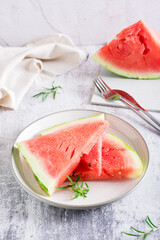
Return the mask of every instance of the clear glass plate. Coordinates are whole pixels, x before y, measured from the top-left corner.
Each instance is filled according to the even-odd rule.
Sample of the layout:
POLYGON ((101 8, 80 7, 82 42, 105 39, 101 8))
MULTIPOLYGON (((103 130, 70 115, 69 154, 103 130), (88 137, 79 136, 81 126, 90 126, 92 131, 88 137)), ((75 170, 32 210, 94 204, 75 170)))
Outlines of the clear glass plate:
POLYGON ((38 136, 41 131, 50 127, 57 124, 64 122, 70 121, 84 117, 87 117, 99 114, 101 113, 97 111, 87 110, 70 110, 52 114, 44 117, 32 123, 23 130, 18 136, 15 141, 13 148, 11 162, 11 166, 14 175, 16 179, 19 183, 29 194, 46 203, 58 207, 74 209, 86 209, 99 206, 113 202, 125 196, 139 184, 144 176, 146 172, 148 166, 149 160, 149 155, 147 146, 143 138, 137 130, 129 124, 123 120, 115 116, 105 113, 105 117, 109 124, 109 128, 106 130, 113 133, 119 137, 131 146, 137 152, 141 159, 143 164, 143 170, 141 175, 139 178, 131 180, 126 180, 92 181, 88 182, 90 189, 86 199, 80 197, 74 200, 72 198, 73 192, 69 190, 57 190, 51 197, 47 196, 36 181, 30 168, 25 160, 20 156, 18 151, 16 148, 16 142, 18 142, 38 136))

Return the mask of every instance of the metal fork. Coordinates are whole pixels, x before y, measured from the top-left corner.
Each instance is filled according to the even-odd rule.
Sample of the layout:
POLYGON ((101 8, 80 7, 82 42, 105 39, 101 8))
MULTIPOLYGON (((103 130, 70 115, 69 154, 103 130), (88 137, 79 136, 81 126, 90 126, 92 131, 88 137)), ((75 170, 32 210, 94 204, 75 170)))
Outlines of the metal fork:
MULTIPOLYGON (((97 78, 94 82, 94 83, 101 94, 106 100, 110 101, 119 100, 129 107, 132 110, 143 119, 153 127, 157 130, 160 131, 160 122, 156 119, 148 112, 137 103, 134 98, 130 96, 130 101, 122 96, 122 95, 118 93, 114 90, 109 87, 103 80, 101 77, 97 77, 97 78)), ((125 93, 124 91, 117 90, 117 91, 125 93)), ((127 96, 127 93, 126 94, 127 96)))

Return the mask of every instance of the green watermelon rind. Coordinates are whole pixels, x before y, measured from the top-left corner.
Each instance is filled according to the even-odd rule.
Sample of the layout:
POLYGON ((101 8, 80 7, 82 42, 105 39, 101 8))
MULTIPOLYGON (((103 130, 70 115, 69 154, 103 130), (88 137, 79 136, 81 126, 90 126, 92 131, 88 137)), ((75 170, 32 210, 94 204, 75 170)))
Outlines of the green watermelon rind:
MULTIPOLYGON (((22 155, 30 167, 34 175, 36 180, 44 191, 50 196, 53 194, 54 190, 52 187, 52 184, 48 184, 54 180, 54 178, 53 178, 47 174, 45 174, 45 170, 43 166, 37 165, 36 161, 34 161, 32 160, 36 157, 30 153, 27 149, 23 143, 16 143, 17 147, 19 151, 22 155), (41 172, 41 176, 39 176, 39 172, 41 172), (42 178, 42 174, 43 172, 43 176, 42 178)), ((86 120, 86 124, 89 121, 104 120, 104 115, 103 113, 95 116, 87 117, 72 121, 56 125, 54 127, 50 128, 49 129, 49 130, 52 129, 52 132, 63 129, 64 128, 67 126, 72 126, 76 123, 78 122, 79 124, 82 120, 83 124, 86 120)), ((43 133, 47 131, 48 131, 48 129, 46 130, 41 132, 43 133)), ((44 135, 46 134, 41 134, 44 135)))
POLYGON ((126 70, 121 69, 115 66, 114 66, 107 61, 106 62, 103 58, 99 56, 98 52, 96 53, 92 56, 93 61, 94 60, 102 66, 112 72, 123 77, 129 78, 142 79, 159 79, 160 77, 160 73, 142 73, 134 72, 126 70))
POLYGON ((36 174, 33 173, 35 179, 39 184, 42 189, 50 196, 51 196, 49 192, 47 187, 40 181, 36 174))
POLYGON ((136 162, 138 167, 137 168, 137 172, 134 173, 134 174, 127 176, 130 178, 137 178, 141 175, 143 168, 142 162, 141 159, 135 150, 127 143, 123 141, 123 140, 112 133, 109 132, 105 134, 104 137, 106 136, 110 136, 116 143, 118 141, 120 145, 121 146, 127 151, 129 151, 133 157, 133 158, 136 162))
POLYGON ((105 118, 104 113, 103 113, 90 117, 86 117, 82 118, 72 121, 64 122, 60 124, 56 125, 53 126, 40 132, 40 134, 41 136, 52 133, 58 130, 61 130, 67 126, 70 127, 68 126, 73 126, 73 124, 74 126, 73 121, 76 125, 77 121, 82 121, 83 124, 85 121, 88 122, 88 118, 90 118, 91 121, 92 119, 95 120, 95 119, 100 120, 104 120, 105 118))
MULTIPOLYGON (((34 167, 31 163, 32 159, 31 161, 30 159, 35 157, 30 153, 27 150, 25 146, 20 143, 16 143, 17 147, 19 151, 30 167, 36 180, 44 191, 50 196, 51 196, 52 192, 52 188, 48 187, 46 187, 44 183, 42 183, 42 181, 38 175, 39 175, 37 170, 39 166, 40 169, 40 165, 36 166, 36 164, 34 164, 34 167)), ((52 178, 46 179, 49 177, 47 176, 43 176, 43 182, 46 182, 46 186, 47 185, 47 181, 50 181, 51 179, 52 178)), ((43 167, 41 170, 42 171, 44 171, 43 167)), ((42 179, 42 176, 41 177, 42 179)))

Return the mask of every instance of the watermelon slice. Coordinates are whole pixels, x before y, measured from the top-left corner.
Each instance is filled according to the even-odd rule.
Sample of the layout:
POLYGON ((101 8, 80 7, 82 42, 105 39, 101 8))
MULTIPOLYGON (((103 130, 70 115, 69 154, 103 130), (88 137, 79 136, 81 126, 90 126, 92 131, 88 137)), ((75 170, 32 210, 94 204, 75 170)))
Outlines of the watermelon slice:
POLYGON ((83 177, 84 179, 83 174, 86 175, 90 176, 91 179, 91 174, 93 179, 94 179, 94 176, 100 176, 102 171, 102 135, 97 142, 93 147, 89 153, 90 154, 83 154, 83 157, 82 155, 81 160, 75 171, 74 170, 73 175, 77 176, 80 175, 82 179, 83 177))
MULTIPOLYGON (((110 133, 108 133, 103 136, 102 149, 102 171, 100 177, 93 168, 93 166, 89 166, 87 161, 79 164, 76 170, 73 172, 72 177, 75 177, 80 174, 82 179, 85 180, 95 180, 116 179, 129 179, 136 178, 140 176, 142 171, 142 164, 141 160, 136 152, 127 144, 121 140, 121 139, 110 133), (78 167, 81 166, 81 168, 78 167)), ((87 156, 92 155, 94 159, 94 151, 87 156)), ((90 151, 93 151, 93 147, 92 150, 90 151)))
POLYGON ((55 190, 55 187, 61 185, 65 180, 67 175, 70 175, 77 166, 80 160, 80 157, 83 153, 88 154, 92 148, 104 131, 108 126, 107 122, 103 120, 105 115, 101 114, 93 117, 85 118, 79 120, 56 126, 52 129, 52 133, 21 142, 17 144, 19 150, 28 163, 32 170, 34 174, 36 179, 39 183, 43 190, 45 190, 48 195, 52 195, 55 190))
POLYGON ((152 28, 142 21, 138 21, 138 22, 130 26, 123 30, 108 44, 103 47, 93 55, 93 59, 106 68, 111 71, 115 73, 129 78, 150 79, 156 78, 160 78, 160 34, 154 30, 152 28))
MULTIPOLYGON (((83 154, 80 158, 80 164, 79 164, 75 173, 77 175, 81 174, 83 170, 84 166, 88 166, 89 173, 91 174, 91 168, 93 171, 92 170, 93 175, 94 173, 99 176, 101 175, 101 171, 102 165, 101 161, 102 157, 101 149, 102 147, 102 135, 98 140, 96 144, 94 145, 92 149, 89 153, 90 154, 83 154)), ((54 132, 57 127, 61 127, 63 126, 70 125, 71 122, 65 122, 67 123, 58 126, 56 125, 52 127, 41 132, 40 135, 44 135, 49 134, 54 132)), ((104 114, 100 114, 101 119, 104 120, 104 114)))

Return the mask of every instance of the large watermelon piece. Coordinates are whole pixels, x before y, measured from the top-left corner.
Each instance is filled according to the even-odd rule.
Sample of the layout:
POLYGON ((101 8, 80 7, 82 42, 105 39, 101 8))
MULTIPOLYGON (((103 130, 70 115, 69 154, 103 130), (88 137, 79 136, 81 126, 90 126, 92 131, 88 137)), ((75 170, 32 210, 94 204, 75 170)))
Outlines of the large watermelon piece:
POLYGON ((19 150, 28 163, 32 170, 34 174, 36 179, 39 183, 43 190, 45 190, 48 195, 52 195, 55 190, 55 187, 61 185, 65 180, 67 175, 70 175, 77 166, 80 160, 80 156, 85 153, 88 154, 92 148, 104 131, 108 126, 107 122, 103 120, 105 115, 101 114, 93 117, 85 118, 68 123, 56 126, 52 129, 52 133, 24 141, 17 144, 19 150))
MULTIPOLYGON (((80 174, 82 179, 85 180, 95 180, 116 179, 131 179, 136 178, 140 176, 142 171, 142 164, 141 160, 136 152, 127 144, 121 140, 121 139, 110 133, 108 133, 103 136, 102 149, 102 171, 100 177, 93 168, 93 166, 89 166, 87 160, 80 163, 77 168, 73 173, 71 176, 74 178, 75 177, 80 174)), ((94 158, 94 153, 90 154, 88 156, 91 154, 94 158)))
POLYGON ((119 75, 131 78, 147 79, 160 78, 160 34, 153 29, 142 21, 138 21, 138 22, 126 28, 116 35, 116 38, 96 52, 93 56, 94 60, 109 70, 119 75))
MULTIPOLYGON (((101 175, 102 163, 101 164, 102 156, 101 150, 102 146, 102 136, 101 136, 93 147, 89 153, 90 154, 83 154, 80 158, 80 162, 78 166, 78 168, 76 172, 76 176, 79 173, 81 173, 86 165, 90 167, 88 168, 90 175, 91 173, 90 169, 91 170, 92 169, 93 176, 95 174, 99 176, 101 175)), ((49 134, 54 132, 57 127, 62 126, 70 125, 70 122, 65 122, 67 123, 58 126, 56 125, 50 128, 43 131, 41 131, 40 135, 44 135, 49 134)), ((104 114, 100 114, 101 119, 104 120, 104 114)))

